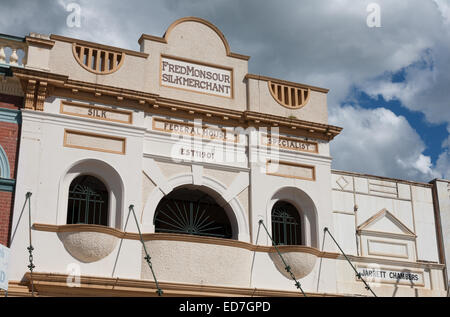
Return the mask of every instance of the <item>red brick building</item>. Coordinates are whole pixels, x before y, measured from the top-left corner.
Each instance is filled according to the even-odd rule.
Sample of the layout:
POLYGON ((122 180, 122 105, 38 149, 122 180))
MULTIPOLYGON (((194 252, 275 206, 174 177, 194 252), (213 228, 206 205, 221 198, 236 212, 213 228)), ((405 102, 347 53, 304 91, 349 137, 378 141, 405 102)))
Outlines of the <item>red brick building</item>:
MULTIPOLYGON (((11 231, 11 218, 14 199, 14 195, 19 139, 20 141, 20 108, 24 99, 21 97, 0 93, 0 244, 9 246, 11 231)), ((7 80, 3 77, 2 89, 7 85, 7 80)))

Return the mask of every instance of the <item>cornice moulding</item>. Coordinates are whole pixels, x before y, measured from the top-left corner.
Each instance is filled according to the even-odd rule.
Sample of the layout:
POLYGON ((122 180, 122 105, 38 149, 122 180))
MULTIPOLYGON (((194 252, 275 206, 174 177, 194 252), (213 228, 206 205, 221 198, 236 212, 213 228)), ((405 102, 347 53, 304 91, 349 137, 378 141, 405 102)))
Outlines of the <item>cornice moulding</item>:
POLYGON ((91 118, 76 117, 63 114, 47 113, 35 111, 27 109, 22 109, 22 117, 26 120, 37 120, 40 122, 50 122, 56 125, 69 128, 79 128, 81 123, 85 127, 94 129, 101 132, 115 133, 132 137, 145 137, 146 128, 113 122, 101 121, 91 118))
MULTIPOLYGON (((113 295, 120 296, 135 296, 140 295, 149 296, 157 296, 156 291, 156 286, 155 281, 130 279, 113 277, 80 276, 80 287, 70 288, 66 285, 69 276, 64 274, 33 272, 33 282, 36 288, 37 293, 45 295, 55 296, 67 294, 67 290, 70 289, 70 294, 75 294, 79 296, 109 296, 113 295)), ((299 291, 291 291, 275 290, 256 288, 243 288, 227 286, 200 285, 159 281, 159 286, 164 292, 164 296, 212 296, 216 297, 220 296, 229 297, 241 296, 276 297, 298 297, 303 296, 299 291)), ((30 273, 25 273, 23 277, 22 281, 10 281, 10 283, 17 291, 18 296, 29 295, 31 286, 31 277, 30 273), (27 289, 22 287, 27 285, 27 289)), ((335 297, 344 295, 325 293, 308 293, 307 291, 306 295, 312 297, 316 296, 325 297, 335 297)))
MULTIPOLYGON (((224 239, 209 237, 201 237, 192 235, 155 233, 150 234, 143 234, 143 240, 148 241, 163 240, 196 243, 220 245, 246 249, 250 251, 272 253, 277 252, 275 248, 270 246, 266 246, 254 245, 249 243, 236 240, 224 239)), ((139 234, 137 233, 124 232, 114 228, 96 225, 66 225, 58 226, 56 225, 33 223, 33 229, 38 231, 57 232, 95 232, 108 234, 120 238, 132 240, 140 240, 139 234)), ((309 253, 320 257, 335 258, 339 255, 333 253, 323 252, 311 247, 303 246, 279 246, 278 249, 282 252, 300 252, 309 253)))
POLYGON ((291 86, 293 87, 305 89, 310 89, 314 91, 325 93, 327 94, 329 91, 329 89, 313 86, 308 85, 284 80, 260 75, 252 74, 248 73, 245 77, 247 79, 252 79, 261 81, 265 81, 283 85, 291 86))
MULTIPOLYGON (((434 186, 430 183, 427 183, 411 181, 392 178, 361 173, 344 171, 338 170, 332 170, 333 175, 334 174, 343 175, 357 177, 366 178, 375 180, 388 181, 395 182, 403 184, 417 186, 429 188, 431 188, 434 186)), ((443 181, 450 182, 445 180, 443 181)))
MULTIPOLYGON (((14 74, 21 79, 22 86, 29 96, 30 101, 36 89, 44 84, 48 86, 44 92, 46 96, 55 95, 93 101, 123 105, 120 101, 125 99, 134 100, 137 104, 127 106, 138 108, 150 113, 160 113, 173 116, 174 109, 179 110, 176 115, 190 119, 203 115, 205 123, 212 120, 223 123, 225 116, 230 126, 258 126, 269 125, 278 126, 285 132, 291 135, 299 135, 329 141, 341 132, 342 128, 330 125, 294 119, 250 111, 241 111, 193 103, 161 97, 155 94, 103 85, 72 80, 67 76, 34 70, 12 67, 14 74), (118 102, 107 100, 105 96, 116 97, 118 102), (143 107, 142 102, 157 106, 159 107, 143 107), (81 96, 81 92, 93 94, 91 96, 81 96)), ((43 110, 41 106, 36 110, 43 110)))
POLYGON ((25 42, 30 45, 30 44, 33 45, 41 47, 50 49, 54 46, 55 42, 56 41, 39 38, 34 37, 30 36, 26 36, 25 38, 25 42))
POLYGON ((87 41, 58 35, 51 34, 50 37, 51 40, 64 42, 90 46, 96 48, 104 50, 108 50, 118 52, 124 53, 128 55, 144 58, 148 58, 149 54, 135 51, 106 45, 87 41))
POLYGON ((360 229, 358 229, 357 232, 360 235, 372 236, 388 238, 396 239, 409 240, 415 240, 417 236, 416 235, 404 234, 392 233, 380 231, 375 231, 360 229))

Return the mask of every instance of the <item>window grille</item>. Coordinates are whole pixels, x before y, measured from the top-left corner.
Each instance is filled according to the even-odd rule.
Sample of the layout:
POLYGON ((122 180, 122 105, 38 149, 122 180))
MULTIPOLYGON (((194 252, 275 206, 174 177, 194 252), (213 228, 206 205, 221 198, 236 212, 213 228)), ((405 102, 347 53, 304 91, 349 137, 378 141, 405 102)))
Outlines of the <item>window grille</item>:
POLYGON ((302 243, 301 230, 301 222, 299 214, 296 208, 292 204, 285 202, 280 201, 275 204, 272 210, 272 234, 274 242, 278 245, 299 245, 302 243))
POLYGON ((69 190, 67 221, 68 224, 91 224, 107 226, 108 216, 108 193, 106 187, 101 181, 94 177, 84 175, 76 178, 72 183, 69 190))

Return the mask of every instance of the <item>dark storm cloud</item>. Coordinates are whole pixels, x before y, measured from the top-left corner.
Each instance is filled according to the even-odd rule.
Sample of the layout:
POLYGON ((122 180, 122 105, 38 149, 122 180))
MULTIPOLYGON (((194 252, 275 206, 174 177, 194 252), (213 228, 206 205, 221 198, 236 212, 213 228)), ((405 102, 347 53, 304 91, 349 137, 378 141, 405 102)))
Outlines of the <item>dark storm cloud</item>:
POLYGON ((66 17, 64 8, 59 5, 57 1, 53 0, 25 1, 11 0, 3 0, 1 5, 0 16, 0 33, 4 33, 12 35, 23 36, 33 32, 46 34, 55 33, 65 27, 66 23, 66 17))

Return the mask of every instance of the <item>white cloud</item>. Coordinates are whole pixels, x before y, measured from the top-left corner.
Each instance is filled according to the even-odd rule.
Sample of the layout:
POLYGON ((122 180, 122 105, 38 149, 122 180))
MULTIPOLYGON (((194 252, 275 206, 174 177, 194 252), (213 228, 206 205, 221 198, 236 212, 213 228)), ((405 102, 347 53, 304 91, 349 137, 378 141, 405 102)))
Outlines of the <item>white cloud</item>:
POLYGON ((334 124, 338 123, 344 126, 342 134, 333 141, 331 147, 333 155, 333 168, 347 170, 351 167, 352 171, 372 174, 389 177, 426 181, 441 176, 432 166, 430 157, 424 155, 425 145, 416 131, 412 128, 404 117, 395 115, 392 111, 384 108, 368 109, 347 105, 334 110, 330 114, 330 121, 334 124))
MULTIPOLYGON (((442 143, 443 152, 440 155, 436 163, 436 170, 440 173, 442 178, 449 179, 450 179, 450 136, 442 143)), ((450 135, 450 133, 450 126, 448 127, 447 128, 450 135)))
POLYGON ((440 178, 449 179, 450 179, 450 150, 448 147, 439 157, 436 163, 436 167, 435 169, 439 172, 441 176, 440 178))
POLYGON ((447 24, 450 24, 450 2, 447 1, 449 0, 434 0, 438 7, 444 19, 447 24))

